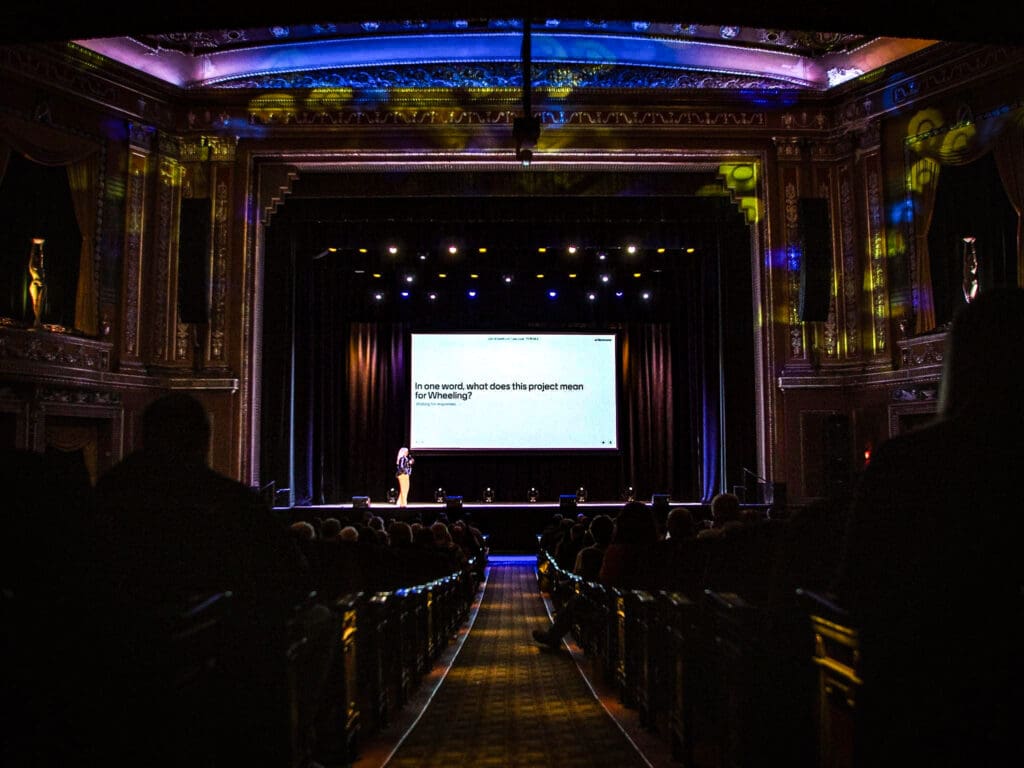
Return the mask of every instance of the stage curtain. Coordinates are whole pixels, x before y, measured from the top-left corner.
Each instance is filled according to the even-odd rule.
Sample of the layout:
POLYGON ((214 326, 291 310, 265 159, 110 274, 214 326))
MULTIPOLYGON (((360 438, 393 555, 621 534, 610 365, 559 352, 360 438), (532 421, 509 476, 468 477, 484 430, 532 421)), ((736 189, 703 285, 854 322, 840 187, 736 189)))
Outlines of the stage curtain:
POLYGON ((81 237, 81 247, 79 255, 79 273, 76 293, 75 328, 92 336, 98 335, 98 300, 94 263, 94 248, 96 233, 96 188, 98 172, 98 155, 94 153, 81 160, 67 165, 67 173, 72 201, 81 237))
POLYGON ((1017 285, 1024 287, 1024 125, 1018 120, 1002 136, 993 149, 997 167, 1006 193, 1017 215, 1016 256, 1017 285))

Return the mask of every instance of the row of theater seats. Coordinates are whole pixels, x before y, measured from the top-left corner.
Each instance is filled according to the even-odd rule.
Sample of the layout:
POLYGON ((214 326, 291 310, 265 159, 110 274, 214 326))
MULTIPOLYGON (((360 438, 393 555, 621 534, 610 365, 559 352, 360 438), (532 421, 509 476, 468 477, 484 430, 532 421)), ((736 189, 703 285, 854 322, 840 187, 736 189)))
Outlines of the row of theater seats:
POLYGON ((624 706, 635 710, 642 725, 666 740, 674 759, 687 768, 740 768, 786 766, 790 768, 836 768, 852 765, 853 711, 857 693, 857 636, 844 611, 819 593, 799 590, 800 614, 780 615, 749 603, 737 594, 707 590, 696 600, 676 591, 619 590, 585 580, 559 567, 547 550, 538 552, 537 572, 540 591, 551 596, 557 611, 564 600, 576 600, 572 635, 588 658, 594 674, 616 690, 624 706))
MULTIPOLYGON (((89 647, 107 647, 101 658, 81 659, 96 666, 87 677, 56 684, 64 690, 46 692, 38 707, 20 698, 18 703, 26 721, 15 726, 44 731, 37 740, 27 734, 21 745, 4 744, 4 763, 37 752, 41 744, 66 744, 67 755, 55 754, 53 764, 89 766, 134 765, 164 766, 301 768, 314 762, 350 766, 358 756, 361 741, 386 726, 406 703, 468 617, 479 583, 472 566, 424 583, 377 593, 351 592, 326 602, 314 593, 285 620, 260 620, 258 633, 253 632, 252 611, 230 592, 218 592, 170 604, 121 626, 118 640, 99 639, 89 647), (342 627, 329 669, 318 669, 325 657, 320 643, 322 618, 313 608, 335 615, 342 627), (308 682, 326 676, 326 705, 310 700, 308 682), (30 707, 44 712, 42 718, 24 711, 30 707)), ((18 692, 41 689, 43 682, 26 678, 18 692)))

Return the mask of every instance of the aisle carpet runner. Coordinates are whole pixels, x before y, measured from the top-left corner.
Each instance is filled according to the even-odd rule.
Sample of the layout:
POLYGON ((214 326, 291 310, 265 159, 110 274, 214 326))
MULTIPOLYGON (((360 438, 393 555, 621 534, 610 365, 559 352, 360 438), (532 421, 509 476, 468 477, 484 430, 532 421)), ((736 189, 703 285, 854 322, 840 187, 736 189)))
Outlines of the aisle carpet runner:
POLYGON ((475 622, 456 660, 419 722, 386 763, 387 768, 451 768, 458 765, 479 768, 574 768, 650 766, 593 695, 568 651, 555 652, 535 644, 530 630, 550 624, 531 564, 502 565, 490 568, 487 584, 475 622))

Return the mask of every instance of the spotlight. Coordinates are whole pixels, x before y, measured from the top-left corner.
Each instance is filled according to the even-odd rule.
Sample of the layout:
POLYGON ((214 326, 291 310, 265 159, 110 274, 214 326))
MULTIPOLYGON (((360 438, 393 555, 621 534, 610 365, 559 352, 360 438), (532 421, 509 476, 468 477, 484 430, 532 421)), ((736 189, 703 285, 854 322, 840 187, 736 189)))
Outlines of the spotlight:
POLYGON ((559 293, 555 290, 549 290, 548 293, 548 297, 551 299, 556 299, 559 293))
POLYGON ((503 277, 503 281, 507 284, 511 284, 513 280, 512 276, 510 275, 506 275, 503 277))
POLYGON ((576 492, 576 497, 577 503, 582 503, 586 502, 587 498, 587 492, 584 486, 580 486, 576 492))
POLYGON ((467 293, 468 298, 472 299, 477 297, 477 290, 469 290, 467 293))
POLYGON ((446 503, 446 492, 442 487, 438 487, 435 492, 435 502, 440 503, 446 503))
POLYGON ((396 489, 393 487, 388 489, 386 496, 387 502, 392 504, 397 503, 398 493, 396 489))
POLYGON ((428 299, 431 301, 436 301, 438 297, 437 293, 432 292, 428 294, 428 299))
POLYGON ((458 248, 456 245, 452 244, 453 245, 449 245, 448 250, 449 254, 453 255, 457 254, 458 250, 458 248))
POLYGON ((635 254, 637 249, 635 245, 631 244, 629 245, 628 245, 626 249, 628 254, 635 254))
POLYGON ((374 294, 374 299, 379 302, 383 301, 384 297, 383 293, 379 292, 378 292, 374 294))
POLYGON ((405 276, 405 282, 409 284, 413 283, 415 278, 414 277, 414 276, 410 274, 405 276))
POLYGON ((388 250, 389 254, 394 255, 398 253, 398 249, 396 245, 392 245, 388 247, 388 250))
POLYGON ((592 302, 597 300, 597 293, 591 291, 586 294, 587 299, 592 302))
POLYGON ((577 247, 574 245, 569 245, 568 248, 568 253, 571 254, 575 254, 577 251, 577 247))
POLYGON ((493 503, 495 498, 495 493, 493 488, 488 487, 484 490, 483 497, 483 501, 486 503, 493 503))
POLYGON ((535 487, 531 487, 528 492, 527 496, 528 498, 528 502, 533 503, 537 502, 539 497, 539 493, 535 487))
POLYGON ((648 301, 651 297, 651 296, 650 292, 645 291, 641 294, 641 298, 645 301, 648 301))
POLYGON ((401 297, 404 298, 409 298, 410 296, 410 292, 406 290, 404 290, 400 292, 401 297))

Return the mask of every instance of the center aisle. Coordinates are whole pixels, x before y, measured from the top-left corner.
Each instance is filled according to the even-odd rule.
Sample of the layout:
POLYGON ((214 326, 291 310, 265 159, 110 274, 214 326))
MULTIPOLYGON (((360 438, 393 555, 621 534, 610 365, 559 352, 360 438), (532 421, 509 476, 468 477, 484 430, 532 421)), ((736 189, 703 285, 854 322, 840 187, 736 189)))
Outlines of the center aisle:
POLYGON ((417 722, 384 765, 388 768, 447 768, 465 766, 502 768, 550 766, 556 768, 603 766, 648 768, 652 765, 639 752, 591 690, 568 652, 553 652, 532 642, 531 630, 549 624, 544 602, 538 591, 533 563, 490 566, 484 593, 474 622, 454 663, 417 722))

